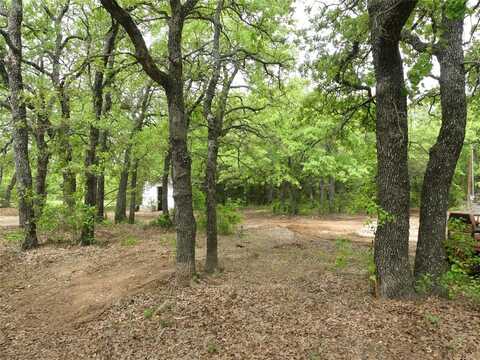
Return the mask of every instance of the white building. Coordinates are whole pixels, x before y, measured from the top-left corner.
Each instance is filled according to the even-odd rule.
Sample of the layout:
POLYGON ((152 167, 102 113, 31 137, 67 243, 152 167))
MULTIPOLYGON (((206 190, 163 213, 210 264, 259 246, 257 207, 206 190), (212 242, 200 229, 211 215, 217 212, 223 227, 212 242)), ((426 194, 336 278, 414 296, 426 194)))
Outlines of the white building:
MULTIPOLYGON (((147 182, 144 186, 143 191, 142 199, 142 203, 139 208, 144 211, 160 211, 162 208, 162 194, 164 190, 161 184, 156 183, 152 184, 147 182)), ((174 208, 173 190, 173 186, 170 180, 169 181, 167 190, 168 196, 168 206, 169 210, 174 208)))

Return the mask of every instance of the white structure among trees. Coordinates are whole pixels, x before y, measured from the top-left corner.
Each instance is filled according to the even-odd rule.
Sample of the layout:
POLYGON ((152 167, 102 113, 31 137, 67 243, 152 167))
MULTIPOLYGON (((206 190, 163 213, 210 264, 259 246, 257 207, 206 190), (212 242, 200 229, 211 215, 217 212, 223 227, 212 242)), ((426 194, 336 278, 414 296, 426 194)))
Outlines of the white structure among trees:
MULTIPOLYGON (((157 183, 153 184, 147 182, 144 186, 142 196, 142 202, 139 208, 144 211, 162 211, 162 195, 164 190, 161 183, 157 183)), ((169 210, 174 208, 173 187, 171 181, 169 181, 167 190, 168 196, 168 208, 169 210)))

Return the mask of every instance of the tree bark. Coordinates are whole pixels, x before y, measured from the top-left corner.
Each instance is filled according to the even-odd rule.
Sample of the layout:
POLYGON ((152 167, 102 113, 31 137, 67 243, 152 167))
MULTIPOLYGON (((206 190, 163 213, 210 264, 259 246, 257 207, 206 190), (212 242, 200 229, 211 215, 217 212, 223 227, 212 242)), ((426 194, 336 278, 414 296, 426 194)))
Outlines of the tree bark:
POLYGON ((138 160, 135 160, 132 165, 131 173, 130 194, 130 202, 129 217, 128 221, 130 225, 135 223, 135 214, 137 206, 137 202, 136 198, 137 192, 137 182, 138 164, 138 160))
POLYGON ((329 213, 334 213, 335 211, 335 180, 333 177, 329 177, 328 192, 328 199, 329 213))
POLYGON ((126 220, 127 197, 128 181, 128 173, 130 169, 130 158, 131 148, 132 147, 128 146, 124 154, 124 159, 120 176, 119 183, 119 188, 117 194, 116 204, 115 211, 115 223, 120 223, 126 220))
POLYGON ((195 7, 197 0, 187 0, 184 4, 179 0, 170 0, 171 13, 168 22, 168 73, 164 72, 158 68, 149 51, 142 35, 129 13, 119 6, 115 0, 101 0, 102 4, 116 20, 120 22, 126 31, 135 47, 136 56, 145 71, 150 77, 164 88, 167 98, 169 118, 169 139, 172 150, 174 198, 177 211, 176 216, 177 239, 176 246, 176 272, 177 280, 181 283, 188 281, 195 272, 195 248, 196 222, 193 214, 191 174, 191 161, 187 145, 188 125, 184 101, 183 61, 182 54, 182 32, 185 19, 195 7))
POLYGON ((17 181, 17 190, 19 201, 19 206, 20 218, 23 222, 24 234, 24 239, 22 243, 22 249, 30 249, 38 246, 34 208, 31 168, 30 168, 28 144, 28 130, 26 108, 24 97, 24 87, 22 75, 22 38, 21 29, 23 18, 23 4, 21 0, 12 0, 9 9, 7 30, 10 41, 9 49, 6 64, 10 94, 9 100, 12 114, 15 164, 17 181))
MULTIPOLYGON (((128 143, 124 156, 124 160, 119 182, 119 188, 117 195, 115 213, 115 223, 119 223, 124 222, 127 218, 126 214, 127 202, 128 179, 131 162, 131 156, 133 145, 132 143, 128 143)), ((131 133, 130 139, 133 139, 137 133, 141 131, 143 127, 146 114, 151 98, 151 82, 143 89, 143 94, 132 115, 135 120, 131 133)))
POLYGON ((438 48, 435 54, 440 64, 440 88, 442 115, 442 125, 436 142, 430 150, 429 160, 424 178, 421 197, 420 220, 419 234, 415 260, 415 275, 417 280, 426 275, 432 276, 436 280, 449 268, 444 246, 446 231, 449 192, 458 159, 464 142, 467 112, 465 85, 464 57, 462 43, 464 14, 455 18, 449 18, 444 8, 441 26, 442 30, 438 48))
MULTIPOLYGON (((105 201, 105 170, 104 159, 100 159, 100 168, 99 173, 97 179, 97 185, 96 208, 97 212, 96 217, 99 222, 103 221, 105 218, 105 209, 104 205, 105 201)), ((102 130, 99 134, 99 149, 101 153, 105 154, 108 149, 107 141, 108 135, 106 130, 102 130)))
MULTIPOLYGON (((85 206, 80 243, 85 246, 92 244, 94 242, 95 220, 96 215, 95 210, 97 194, 97 177, 95 168, 98 163, 97 154, 97 147, 99 140, 99 130, 96 123, 90 125, 89 132, 89 143, 85 155, 85 195, 84 202, 85 206)), ((96 71, 93 88, 93 106, 95 114, 95 121, 101 120, 103 105, 104 72, 114 47, 115 38, 118 30, 118 25, 114 22, 105 39, 104 47, 102 56, 103 60, 102 68, 96 71)))
POLYGON ((377 106, 376 110, 377 168, 377 198, 380 209, 379 216, 379 224, 375 235, 374 256, 376 268, 377 294, 382 297, 395 298, 411 296, 413 289, 413 278, 408 258, 409 235, 409 202, 408 145, 407 96, 404 81, 403 66, 399 48, 400 33, 416 4, 414 0, 390 0, 386 1, 370 0, 368 6, 376 81, 376 92, 377 106), (385 219, 384 213, 389 214, 385 219))
POLYGON ((162 206, 162 211, 163 215, 169 217, 168 196, 169 181, 171 165, 171 149, 169 148, 165 155, 163 172, 162 181, 162 200, 161 198, 162 206))
POLYGON ((76 204, 75 195, 77 187, 76 180, 76 176, 72 169, 73 153, 73 149, 69 140, 70 132, 70 99, 63 85, 58 88, 58 95, 61 107, 61 116, 60 125, 58 129, 57 135, 60 147, 62 150, 60 156, 61 158, 63 183, 62 187, 63 197, 63 202, 68 208, 71 215, 75 210, 76 204))
POLYGON ((11 207, 11 198, 12 192, 16 184, 17 179, 16 174, 17 173, 14 173, 5 191, 4 196, 2 203, 2 207, 4 208, 8 208, 11 207))
POLYGON ((45 136, 50 126, 48 119, 48 115, 45 109, 40 109, 36 115, 37 117, 37 122, 35 132, 35 136, 37 147, 37 170, 35 178, 35 211, 37 218, 41 217, 47 196, 47 180, 48 166, 50 158, 50 152, 46 141, 45 136))

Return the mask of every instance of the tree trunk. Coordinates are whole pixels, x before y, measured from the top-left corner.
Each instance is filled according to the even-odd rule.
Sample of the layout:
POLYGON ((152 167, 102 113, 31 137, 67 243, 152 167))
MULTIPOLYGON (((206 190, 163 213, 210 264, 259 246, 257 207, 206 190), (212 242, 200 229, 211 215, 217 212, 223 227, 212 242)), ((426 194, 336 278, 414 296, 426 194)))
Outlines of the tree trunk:
POLYGON ((187 145, 187 119, 185 115, 184 94, 182 48, 182 32, 184 20, 183 10, 180 1, 171 1, 172 12, 169 22, 168 48, 169 54, 169 76, 171 80, 167 93, 170 133, 170 144, 172 152, 174 198, 177 211, 175 219, 177 233, 176 252, 176 266, 177 278, 181 284, 188 280, 195 272, 195 249, 196 223, 193 212, 192 199, 191 168, 191 160, 187 145))
MULTIPOLYGON (((96 216, 98 221, 102 222, 105 218, 105 210, 104 206, 105 198, 105 159, 100 159, 100 171, 97 180, 97 187, 96 208, 97 212, 96 216)), ((107 146, 107 136, 108 138, 107 130, 101 130, 99 137, 99 146, 101 154, 106 154, 107 150, 108 150, 107 146)))
POLYGON ((47 193, 47 182, 46 184, 48 170, 48 166, 50 158, 50 154, 45 137, 49 123, 47 118, 47 114, 42 111, 37 116, 37 126, 35 134, 37 149, 37 171, 35 179, 35 211, 37 218, 40 218, 46 201, 47 193))
POLYGON ((20 218, 23 222, 24 234, 24 239, 22 243, 22 249, 30 249, 38 246, 34 208, 31 170, 29 161, 28 138, 28 129, 26 109, 23 92, 24 88, 22 74, 22 39, 21 28, 23 17, 23 5, 21 0, 12 0, 8 14, 8 23, 7 27, 8 35, 15 50, 10 47, 8 53, 6 64, 7 69, 10 94, 9 100, 12 114, 14 146, 14 154, 17 182, 17 190, 19 201, 19 206, 20 218))
POLYGON ((334 213, 335 211, 335 180, 333 177, 329 177, 328 190, 328 199, 329 213, 334 213))
POLYGON ((408 150, 407 93, 405 88, 402 61, 399 49, 400 32, 417 3, 413 0, 395 0, 384 1, 370 0, 368 6, 376 81, 376 97, 377 105, 376 112, 377 166, 377 196, 379 208, 379 223, 375 237, 374 256, 376 268, 377 292, 380 297, 394 298, 410 296, 413 290, 413 278, 408 258, 409 235, 409 199, 408 150))
POLYGON ((165 216, 169 217, 168 197, 169 179, 170 172, 171 166, 171 149, 169 148, 165 156, 162 180, 162 197, 161 201, 162 205, 162 212, 165 216))
POLYGON ((119 182, 119 188, 117 194, 115 213, 115 223, 120 223, 125 221, 127 217, 126 215, 127 201, 128 178, 130 167, 130 154, 131 150, 129 145, 125 151, 123 164, 119 182))
MULTIPOLYGON (((94 243, 94 237, 96 212, 95 210, 97 194, 97 177, 95 168, 98 163, 97 154, 97 147, 99 140, 99 130, 96 123, 90 124, 89 137, 89 142, 85 157, 85 197, 84 202, 85 206, 80 243, 85 246, 94 243)), ((117 23, 115 23, 107 34, 105 40, 103 52, 102 56, 103 60, 103 67, 96 71, 93 88, 93 107, 95 114, 95 123, 101 119, 103 107, 104 71, 114 48, 115 39, 118 29, 117 23)))
POLYGON ((184 97, 183 65, 182 50, 182 32, 185 19, 196 5, 197 0, 191 0, 183 3, 179 0, 170 0, 171 13, 168 22, 168 73, 164 72, 157 67, 147 47, 143 36, 129 13, 119 6, 117 2, 112 0, 101 0, 102 5, 122 24, 135 46, 136 56, 145 71, 150 77, 164 88, 167 97, 169 122, 169 139, 172 150, 174 198, 177 210, 176 219, 177 238, 176 247, 176 272, 177 280, 181 283, 188 281, 195 272, 195 247, 196 225, 193 213, 192 198, 191 169, 191 161, 187 145, 188 124, 185 112, 184 97))
POLYGON ((72 146, 69 140, 70 132, 70 99, 65 88, 61 86, 58 94, 61 107, 61 116, 60 125, 57 134, 59 145, 62 150, 60 153, 62 168, 63 186, 62 184, 63 202, 68 208, 70 214, 74 213, 76 205, 75 196, 77 186, 75 173, 72 171, 73 151, 72 146))
POLYGON ((5 191, 4 196, 2 203, 2 207, 4 208, 8 208, 11 207, 11 198, 12 192, 16 184, 17 179, 16 174, 17 173, 14 173, 5 191))
POLYGON ((135 214, 137 206, 137 202, 136 198, 137 192, 137 176, 138 164, 138 160, 135 160, 132 165, 131 175, 130 192, 130 202, 129 217, 128 221, 130 225, 135 223, 135 214))
POLYGON ((440 86, 442 117, 442 125, 436 143, 430 150, 430 155, 423 183, 421 198, 420 223, 415 262, 415 275, 418 280, 427 274, 437 279, 448 269, 448 265, 444 245, 446 230, 449 191, 457 162, 461 152, 464 140, 467 112, 464 61, 462 42, 464 14, 455 19, 449 19, 444 9, 441 38, 439 42, 440 48, 436 54, 440 64, 440 86))
POLYGON ((320 208, 323 212, 325 208, 326 191, 325 190, 325 182, 323 178, 320 179, 319 188, 319 196, 320 208))
POLYGON ((206 203, 206 214, 207 222, 206 226, 207 244, 206 263, 205 268, 206 272, 214 272, 218 266, 218 254, 217 245, 218 241, 217 236, 217 202, 216 195, 217 173, 217 161, 219 144, 218 143, 218 135, 215 129, 209 126, 208 135, 208 148, 205 179, 206 203))

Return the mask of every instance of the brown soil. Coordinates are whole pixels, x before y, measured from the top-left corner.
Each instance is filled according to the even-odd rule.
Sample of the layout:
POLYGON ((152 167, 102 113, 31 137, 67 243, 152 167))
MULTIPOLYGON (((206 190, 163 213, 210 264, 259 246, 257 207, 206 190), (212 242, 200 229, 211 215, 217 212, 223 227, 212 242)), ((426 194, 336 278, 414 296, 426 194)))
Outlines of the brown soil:
MULTIPOLYGON (((0 359, 480 359, 478 336, 480 329, 480 315, 478 306, 463 299, 451 301, 436 299, 408 301, 385 301, 375 299, 370 295, 366 267, 370 240, 354 235, 344 223, 348 218, 281 218, 258 212, 247 212, 243 226, 236 235, 220 238, 223 272, 206 278, 201 272, 201 258, 199 262, 200 278, 188 288, 177 288, 172 279, 174 259, 174 234, 139 226, 111 226, 98 229, 99 246, 85 248, 49 243, 34 251, 22 254, 12 242, 0 241, 0 359), (354 240, 344 252, 334 240, 347 237, 354 240)), ((198 253, 202 258, 204 238, 200 235, 198 253)))

